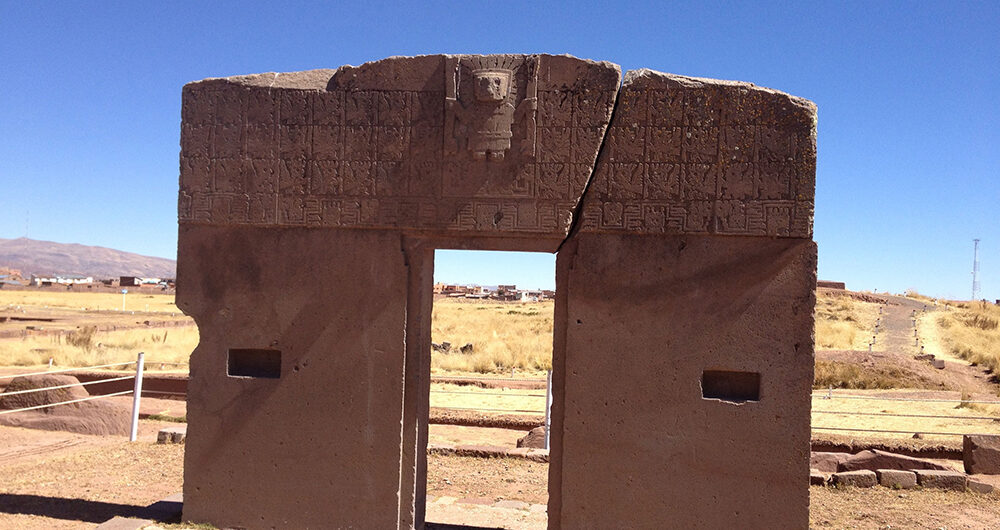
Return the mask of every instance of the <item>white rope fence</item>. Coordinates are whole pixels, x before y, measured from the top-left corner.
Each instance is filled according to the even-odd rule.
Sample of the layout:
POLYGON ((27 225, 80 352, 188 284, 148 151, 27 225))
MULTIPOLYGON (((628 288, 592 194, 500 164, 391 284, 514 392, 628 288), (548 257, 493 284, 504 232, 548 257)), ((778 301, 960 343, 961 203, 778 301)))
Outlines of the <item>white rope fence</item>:
MULTIPOLYGON (((1000 401, 964 399, 917 398, 884 396, 869 396, 854 394, 834 394, 832 388, 825 393, 813 393, 811 398, 825 400, 842 399, 847 400, 862 400, 883 401, 907 403, 935 403, 954 404, 961 406, 972 404, 1000 405, 1000 401)), ((1000 417, 990 416, 968 416, 948 414, 930 414, 879 412, 848 411, 838 410, 813 410, 812 414, 829 414, 845 416, 890 417, 932 419, 948 419, 958 421, 981 421, 1000 422, 1000 417)), ((898 434, 910 434, 917 433, 929 435, 954 436, 963 436, 969 434, 982 434, 978 433, 944 432, 936 431, 883 429, 840 427, 826 427, 813 425, 812 430, 898 434)))
POLYGON ((431 379, 440 382, 454 381, 458 382, 471 380, 476 381, 545 383, 546 394, 537 394, 514 392, 488 392, 466 391, 430 390, 432 394, 491 396, 509 398, 541 398, 545 400, 545 406, 542 410, 522 409, 506 409, 471 407, 437 406, 431 408, 445 410, 468 411, 500 413, 544 414, 545 418, 544 422, 545 430, 544 448, 549 450, 551 417, 552 391, 552 371, 549 370, 546 379, 525 379, 482 377, 435 376, 431 379))
POLYGON ((134 395, 130 429, 129 440, 133 442, 137 439, 140 400, 142 392, 142 381, 144 369, 144 352, 139 352, 136 361, 89 366, 39 372, 0 375, 0 380, 41 375, 47 375, 93 369, 136 365, 135 374, 131 375, 104 379, 38 388, 12 391, 0 393, 0 397, 20 395, 74 387, 84 387, 97 384, 128 380, 135 380, 134 389, 57 402, 14 409, 0 410, 0 415, 36 410, 100 399, 132 394, 134 395))

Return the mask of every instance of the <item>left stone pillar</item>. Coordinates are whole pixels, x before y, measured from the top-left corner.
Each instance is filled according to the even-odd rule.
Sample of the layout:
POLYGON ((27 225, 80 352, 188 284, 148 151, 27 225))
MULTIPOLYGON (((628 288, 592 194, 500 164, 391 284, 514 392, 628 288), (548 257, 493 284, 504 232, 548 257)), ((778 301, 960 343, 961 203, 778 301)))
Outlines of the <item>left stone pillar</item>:
POLYGON ((186 226, 181 228, 179 278, 178 306, 197 320, 202 341, 192 355, 188 402, 189 435, 185 453, 184 519, 224 527, 263 528, 323 528, 335 520, 340 527, 394 528, 398 525, 404 349, 408 276, 398 234, 375 231, 273 230, 243 227, 186 226))

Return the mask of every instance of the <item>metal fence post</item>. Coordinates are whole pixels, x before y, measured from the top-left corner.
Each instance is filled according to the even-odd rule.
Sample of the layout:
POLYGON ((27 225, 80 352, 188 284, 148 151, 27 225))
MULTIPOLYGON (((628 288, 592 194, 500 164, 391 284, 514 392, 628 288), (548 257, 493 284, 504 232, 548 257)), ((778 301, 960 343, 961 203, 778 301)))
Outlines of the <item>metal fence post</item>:
POLYGON ((552 371, 548 369, 547 374, 546 397, 545 416, 544 447, 546 450, 550 450, 550 433, 551 419, 552 391, 552 371))
POLYGON ((132 419, 130 433, 130 442, 136 441, 137 437, 141 393, 142 389, 142 381, 144 366, 144 352, 140 352, 137 357, 135 381, 134 382, 132 419))

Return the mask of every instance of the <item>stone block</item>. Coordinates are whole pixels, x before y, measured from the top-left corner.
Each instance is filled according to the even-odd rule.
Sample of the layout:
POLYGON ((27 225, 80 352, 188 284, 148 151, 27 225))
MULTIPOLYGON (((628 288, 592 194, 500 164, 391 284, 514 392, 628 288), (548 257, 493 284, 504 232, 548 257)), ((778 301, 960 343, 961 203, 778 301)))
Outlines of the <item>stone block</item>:
POLYGON ((1000 435, 964 435, 963 440, 963 462, 966 473, 973 474, 1000 474, 1000 435))
POLYGON ((524 436, 517 440, 517 447, 520 448, 524 447, 529 448, 537 448, 544 449, 545 429, 544 425, 533 429, 524 436))
POLYGON ((849 471, 834 473, 831 477, 831 485, 838 486, 850 486, 864 488, 874 487, 877 482, 877 477, 875 471, 865 470, 858 470, 856 471, 849 471))
POLYGON ((169 427, 161 429, 158 433, 157 438, 157 444, 170 444, 185 443, 187 426, 179 426, 177 427, 169 427))
POLYGON ((837 452, 812 452, 810 458, 810 468, 829 473, 837 472, 839 464, 851 457, 851 453, 837 452))
POLYGON ((528 453, 526 458, 529 460, 541 463, 548 463, 550 460, 550 455, 549 450, 541 449, 530 449, 528 453))
POLYGON ((827 481, 827 477, 822 472, 815 469, 810 469, 810 485, 817 485, 821 486, 825 485, 827 481))
POLYGON ((915 470, 918 484, 925 488, 932 488, 962 491, 966 490, 967 480, 967 476, 963 473, 951 470, 915 470))
POLYGON ((930 362, 932 366, 937 369, 942 370, 945 368, 945 361, 940 359, 934 359, 930 362))
POLYGON ((968 477, 967 487, 969 490, 977 493, 986 494, 992 493, 995 489, 993 485, 982 480, 974 477, 968 477))
POLYGON ((865 469, 873 471, 879 469, 897 469, 904 470, 927 469, 948 470, 949 468, 931 461, 888 452, 879 450, 866 450, 853 455, 837 466, 839 471, 852 471, 865 469))
POLYGON ((916 475, 913 471, 889 469, 878 469, 876 473, 878 481, 881 486, 897 489, 909 489, 917 486, 916 475))

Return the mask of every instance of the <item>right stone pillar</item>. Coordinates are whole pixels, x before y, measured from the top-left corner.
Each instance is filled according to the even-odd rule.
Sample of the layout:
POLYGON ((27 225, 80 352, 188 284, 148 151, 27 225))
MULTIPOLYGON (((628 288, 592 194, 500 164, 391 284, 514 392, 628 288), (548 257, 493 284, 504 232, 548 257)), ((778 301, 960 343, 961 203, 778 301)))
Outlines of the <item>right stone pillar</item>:
POLYGON ((743 83, 688 78, 642 70, 627 73, 593 178, 584 196, 582 219, 558 253, 552 463, 550 470, 550 528, 806 528, 808 524, 808 484, 816 248, 811 239, 815 173, 815 106, 806 100, 743 83))

